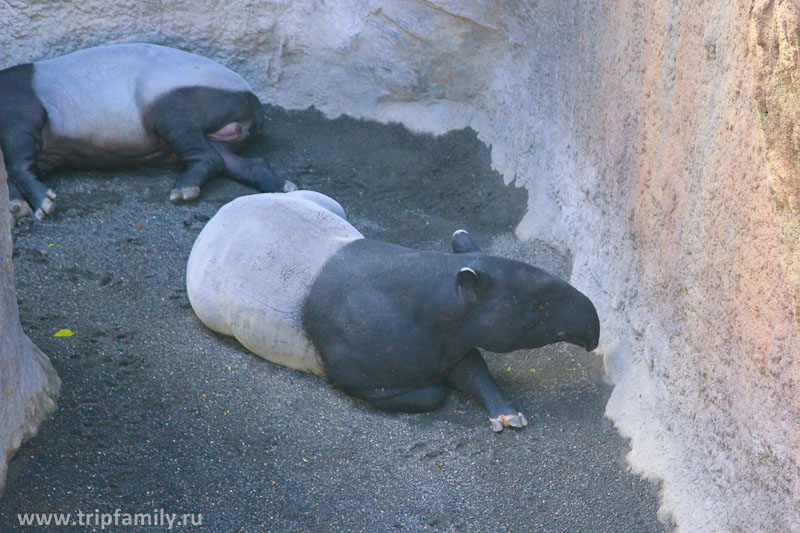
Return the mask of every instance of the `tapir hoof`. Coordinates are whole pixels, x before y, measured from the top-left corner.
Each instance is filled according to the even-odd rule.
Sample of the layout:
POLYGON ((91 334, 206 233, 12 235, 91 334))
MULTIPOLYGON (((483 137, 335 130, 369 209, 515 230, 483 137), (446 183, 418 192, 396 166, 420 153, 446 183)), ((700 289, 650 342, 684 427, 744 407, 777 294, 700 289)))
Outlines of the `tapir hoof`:
POLYGON ((52 215, 55 211, 55 202, 56 196, 52 189, 48 189, 45 197, 42 201, 39 206, 36 210, 34 215, 37 220, 41 220, 47 215, 52 215))
POLYGON ((298 190, 298 187, 292 182, 287 180, 283 188, 283 192, 292 192, 298 190))
POLYGON ((15 221, 22 219, 29 216, 33 214, 32 210, 29 203, 24 200, 20 199, 15 199, 10 201, 9 208, 10 211, 13 216, 15 221))
POLYGON ((523 428, 529 424, 523 414, 518 412, 517 415, 501 415, 496 418, 490 418, 491 427, 494 432, 502 432, 505 427, 523 428))
POLYGON ((176 203, 186 201, 190 201, 195 199, 199 196, 200 192, 200 187, 195 185, 190 186, 178 189, 171 189, 169 198, 171 202, 176 203))

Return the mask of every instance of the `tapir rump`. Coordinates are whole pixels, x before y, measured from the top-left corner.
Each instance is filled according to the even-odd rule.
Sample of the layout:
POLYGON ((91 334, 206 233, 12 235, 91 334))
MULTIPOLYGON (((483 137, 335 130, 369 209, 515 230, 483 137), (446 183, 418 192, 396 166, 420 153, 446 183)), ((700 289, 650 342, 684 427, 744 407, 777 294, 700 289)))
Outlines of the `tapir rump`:
POLYGON ((239 157, 236 153, 253 132, 261 132, 264 120, 262 106, 249 85, 241 76, 209 59, 167 47, 135 43, 94 47, 51 59, 16 66, 0 71, 0 142, 9 178, 10 208, 16 219, 33 214, 40 219, 55 210, 55 193, 39 180, 51 170, 61 167, 97 169, 166 164, 180 160, 185 168, 170 192, 170 200, 175 202, 196 199, 203 184, 213 176, 225 173, 235 180, 264 192, 277 192, 297 189, 293 184, 280 178, 264 160, 239 157))
POLYGON ((239 198, 222 207, 200 233, 191 251, 187 271, 188 297, 197 316, 211 330, 237 338, 248 349, 274 363, 327 376, 336 387, 381 409, 414 412, 435 410, 444 400, 449 388, 475 395, 487 409, 493 431, 528 425, 525 417, 505 400, 490 374, 479 348, 502 353, 564 341, 592 350, 599 344, 599 319, 591 300, 565 281, 531 265, 482 253, 465 231, 459 230, 452 237, 453 254, 411 249, 363 237, 345 218, 342 207, 329 197, 308 190, 282 194, 259 194, 239 198))

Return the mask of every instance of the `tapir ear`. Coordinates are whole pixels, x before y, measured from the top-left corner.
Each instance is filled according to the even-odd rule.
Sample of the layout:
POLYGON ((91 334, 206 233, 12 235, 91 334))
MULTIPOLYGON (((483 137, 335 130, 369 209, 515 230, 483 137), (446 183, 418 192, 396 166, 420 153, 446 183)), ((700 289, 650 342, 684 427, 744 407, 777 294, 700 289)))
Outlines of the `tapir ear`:
POLYGON ((463 288, 476 291, 480 284, 480 274, 474 269, 470 267, 463 267, 459 272, 457 276, 457 283, 463 288))
POLYGON ((480 248, 476 245, 467 231, 463 229, 460 229, 453 233, 451 242, 453 251, 455 253, 460 253, 479 252, 480 248))

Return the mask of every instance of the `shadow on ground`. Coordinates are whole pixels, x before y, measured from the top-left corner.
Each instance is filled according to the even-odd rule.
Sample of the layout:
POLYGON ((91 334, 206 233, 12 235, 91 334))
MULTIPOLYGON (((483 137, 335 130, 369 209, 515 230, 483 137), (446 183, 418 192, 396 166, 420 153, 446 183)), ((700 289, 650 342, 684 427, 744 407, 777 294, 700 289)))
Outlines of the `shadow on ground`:
MULTIPOLYGON (((489 358, 491 369, 509 397, 528 417, 530 428, 493 435, 484 410, 473 400, 455 394, 437 413, 418 415, 384 414, 334 392, 321 378, 280 368, 251 355, 234 341, 211 333, 195 318, 184 291, 185 264, 195 236, 223 203, 251 191, 223 179, 210 184, 199 201, 185 206, 170 206, 167 197, 174 170, 110 173, 61 173, 48 181, 58 194, 58 214, 42 223, 23 223, 14 230, 16 278, 24 329, 51 358, 64 383, 58 411, 37 436, 20 450, 10 467, 7 492, 0 502, 0 530, 14 528, 17 513, 95 511, 202 513, 205 529, 220 531, 375 531, 398 530, 531 531, 658 531, 656 488, 627 472, 623 458, 628 448, 602 414, 610 390, 600 382, 601 363, 597 356, 562 346, 489 358), (61 327, 73 330, 74 337, 52 337, 61 327)), ((268 139, 251 147, 249 152, 266 155, 278 172, 301 185, 336 197, 364 235, 410 246, 447 250, 451 231, 464 226, 489 251, 524 258, 564 277, 571 261, 542 246, 519 244, 510 233, 526 207, 526 192, 503 185, 502 178, 490 170, 488 149, 467 129, 436 138, 411 134, 403 128, 341 118, 328 121, 315 111, 289 112, 271 108, 268 139)))

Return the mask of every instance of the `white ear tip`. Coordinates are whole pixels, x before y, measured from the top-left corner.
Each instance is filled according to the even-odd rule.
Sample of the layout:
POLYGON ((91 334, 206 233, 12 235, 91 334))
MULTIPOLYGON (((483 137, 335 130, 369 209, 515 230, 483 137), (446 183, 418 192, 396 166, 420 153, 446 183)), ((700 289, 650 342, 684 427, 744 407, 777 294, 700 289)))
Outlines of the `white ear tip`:
POLYGON ((469 233, 465 230, 463 229, 459 229, 455 231, 452 236, 454 237, 459 234, 462 233, 469 233))
POLYGON ((474 274, 472 275, 477 275, 475 271, 472 268, 468 267, 464 267, 459 271, 462 272, 468 272, 474 274))

